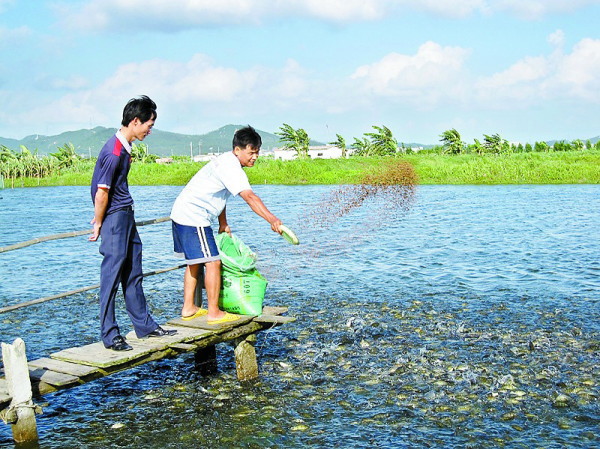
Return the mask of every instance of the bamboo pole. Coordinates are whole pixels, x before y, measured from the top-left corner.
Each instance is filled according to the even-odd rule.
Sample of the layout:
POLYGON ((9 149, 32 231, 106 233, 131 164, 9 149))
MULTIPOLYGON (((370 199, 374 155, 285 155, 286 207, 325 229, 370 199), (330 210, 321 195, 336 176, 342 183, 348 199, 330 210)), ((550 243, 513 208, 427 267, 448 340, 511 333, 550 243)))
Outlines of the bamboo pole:
POLYGON ((8 409, 16 411, 16 421, 12 425, 13 440, 18 444, 23 443, 34 442, 38 440, 37 427, 35 417, 35 407, 32 401, 32 391, 25 349, 25 344, 22 339, 17 338, 12 345, 4 343, 1 344, 2 348, 2 353, 6 379, 9 393, 13 398, 8 409))
MULTIPOLYGON (((66 292, 54 295, 36 299, 13 305, 0 308, 0 314, 3 313, 25 307, 68 296, 99 288, 101 284, 95 284, 66 292)), ((187 264, 181 264, 179 265, 151 271, 143 274, 143 277, 159 274, 185 267, 187 264)))
MULTIPOLYGON (((36 244, 49 241, 92 234, 93 230, 83 230, 79 231, 73 231, 36 238, 26 241, 2 247, 0 247, 0 253, 6 252, 30 246, 36 244)), ((170 220, 170 216, 136 222, 136 226, 144 226, 146 225, 164 222, 170 220)))

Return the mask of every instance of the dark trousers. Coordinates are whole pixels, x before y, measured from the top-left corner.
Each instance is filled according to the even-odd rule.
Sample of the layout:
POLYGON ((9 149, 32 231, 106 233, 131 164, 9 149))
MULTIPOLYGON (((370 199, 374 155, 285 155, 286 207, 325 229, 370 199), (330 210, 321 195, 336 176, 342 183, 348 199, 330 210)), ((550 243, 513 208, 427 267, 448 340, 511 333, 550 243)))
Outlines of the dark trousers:
POLYGON ((142 285, 143 276, 142 267, 142 243, 135 224, 133 209, 129 208, 115 212, 106 216, 103 222, 100 233, 101 237, 100 252, 104 257, 101 265, 100 288, 100 315, 101 337, 105 347, 112 345, 112 339, 120 333, 115 314, 115 299, 120 283, 125 300, 126 309, 138 338, 144 337, 158 327, 148 310, 147 304, 142 285))

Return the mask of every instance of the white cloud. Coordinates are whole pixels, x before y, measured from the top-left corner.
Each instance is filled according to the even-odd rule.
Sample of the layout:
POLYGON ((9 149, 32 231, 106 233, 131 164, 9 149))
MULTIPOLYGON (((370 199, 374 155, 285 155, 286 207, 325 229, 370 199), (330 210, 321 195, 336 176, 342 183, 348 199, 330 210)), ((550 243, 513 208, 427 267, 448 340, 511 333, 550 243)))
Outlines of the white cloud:
POLYGON ((289 18, 307 17, 328 22, 340 23, 372 21, 392 17, 400 17, 413 11, 453 19, 462 19, 476 14, 487 15, 506 12, 526 20, 538 19, 546 15, 573 11, 592 4, 597 4, 600 0, 457 0, 453 1, 441 0, 218 0, 194 0, 180 1, 158 0, 86 0, 78 9, 63 0, 56 8, 66 24, 85 30, 113 30, 132 23, 142 23, 154 30, 168 32, 198 27, 217 26, 228 26, 242 24, 258 24, 268 21, 289 18))
POLYGON ((124 103, 134 95, 147 94, 159 104, 158 128, 176 132, 198 132, 198 126, 207 131, 227 123, 269 121, 269 125, 288 122, 296 126, 309 127, 306 122, 329 123, 334 130, 334 121, 344 122, 344 117, 359 116, 365 121, 374 122, 380 118, 426 110, 432 115, 440 111, 457 111, 456 116, 471 116, 479 111, 524 109, 528 106, 544 107, 556 100, 564 104, 600 104, 600 39, 583 39, 567 51, 563 50, 564 34, 559 30, 548 37, 552 47, 547 54, 526 56, 498 72, 476 78, 469 68, 470 49, 444 45, 431 41, 423 43, 413 54, 393 52, 379 59, 351 70, 349 76, 320 79, 320 71, 309 71, 292 58, 278 67, 253 66, 237 69, 231 64, 219 64, 204 54, 197 54, 184 61, 157 59, 121 65, 107 78, 91 87, 81 78, 50 78, 41 80, 57 89, 72 89, 69 93, 55 100, 49 99, 55 92, 24 91, 17 93, 0 92, 0 99, 7 112, 0 112, 0 120, 8 130, 30 122, 43 123, 49 133, 97 125, 117 126, 124 103))
POLYGON ((564 44, 565 38, 564 32, 561 30, 557 30, 557 31, 551 34, 548 38, 548 42, 552 45, 558 48, 562 48, 564 44))
MULTIPOLYGON (((495 104, 499 106, 523 106, 546 100, 565 99, 573 101, 600 102, 600 80, 597 75, 600 71, 600 40, 585 38, 575 45, 571 53, 565 55, 560 47, 547 56, 526 57, 518 61, 506 70, 481 79, 477 84, 477 92, 481 99, 495 104)), ((562 45, 563 36, 559 33, 553 33, 549 40, 553 43, 562 45)))
MULTIPOLYGON (((201 122, 211 121, 220 126, 240 117, 247 121, 260 114, 271 114, 275 111, 292 110, 305 101, 310 101, 309 86, 304 69, 291 59, 278 69, 256 66, 241 70, 218 65, 205 55, 197 54, 184 63, 160 59, 125 64, 117 68, 111 76, 92 88, 83 89, 85 80, 75 78, 62 80, 52 79, 39 80, 45 87, 62 88, 79 86, 81 90, 64 95, 53 101, 35 103, 29 102, 23 117, 12 114, 10 118, 0 112, 0 119, 18 122, 25 119, 42 121, 48 129, 76 129, 90 125, 114 126, 126 101, 133 96, 147 94, 156 101, 159 107, 159 128, 180 131, 193 129, 201 122)), ((33 97, 32 93, 22 93, 24 99, 33 97)), ((16 97, 12 97, 13 102, 18 103, 16 97)))
POLYGON ((600 79, 597 74, 600 73, 600 40, 587 38, 577 43, 573 49, 573 52, 564 56, 560 61, 552 80, 552 84, 558 89, 565 89, 567 94, 583 99, 595 101, 600 101, 600 79))
POLYGON ((561 13, 570 12, 590 5, 599 4, 599 0, 487 0, 494 11, 506 11, 519 17, 528 20, 537 20, 547 15, 561 13))
POLYGON ((8 7, 15 3, 15 0, 0 0, 0 13, 1 13, 8 7))
POLYGON ((10 45, 18 43, 23 39, 29 37, 32 33, 31 29, 25 26, 20 27, 11 29, 0 26, 0 48, 9 46, 10 45))
POLYGON ((443 17, 454 18, 465 18, 477 12, 487 14, 490 9, 485 0, 461 0, 451 1, 429 0, 415 0, 405 2, 412 8, 443 17))
POLYGON ((270 100, 277 98, 301 97, 305 88, 303 69, 295 61, 290 60, 280 70, 257 66, 242 70, 216 65, 206 55, 196 54, 188 62, 177 62, 165 60, 153 60, 126 64, 118 68, 114 74, 97 88, 98 91, 124 93, 135 91, 144 92, 157 92, 162 96, 178 103, 244 104, 250 101, 257 101, 261 104, 267 100, 263 96, 268 95, 270 100))
POLYGON ((406 55, 395 53, 391 53, 375 63, 358 67, 351 78, 360 82, 361 89, 380 97, 391 97, 421 104, 425 102, 435 102, 441 97, 447 97, 457 86, 457 82, 461 77, 464 62, 469 53, 468 50, 458 47, 444 47, 432 41, 422 44, 415 55, 406 55))
POLYGON ((73 75, 74 76, 60 77, 50 77, 44 76, 35 80, 35 86, 43 91, 56 90, 78 91, 88 87, 90 82, 85 78, 81 76, 73 75))
POLYGON ((218 0, 191 0, 184 2, 175 2, 163 0, 90 0, 80 8, 74 9, 66 4, 58 7, 61 15, 72 26, 84 29, 96 29, 114 28, 115 23, 142 22, 166 31, 204 26, 255 23, 274 18, 289 17, 312 17, 328 21, 339 22, 372 20, 381 18, 390 10, 391 0, 218 0))
POLYGON ((549 69, 549 64, 546 57, 526 57, 505 70, 483 79, 479 83, 479 88, 483 90, 489 90, 492 96, 497 95, 497 89, 512 88, 519 84, 530 83, 545 79, 548 75, 549 69))
POLYGON ((383 18, 390 8, 390 2, 383 0, 309 0, 305 1, 291 1, 287 3, 291 6, 290 13, 294 10, 298 12, 303 12, 307 15, 322 19, 338 22, 373 20, 383 18))

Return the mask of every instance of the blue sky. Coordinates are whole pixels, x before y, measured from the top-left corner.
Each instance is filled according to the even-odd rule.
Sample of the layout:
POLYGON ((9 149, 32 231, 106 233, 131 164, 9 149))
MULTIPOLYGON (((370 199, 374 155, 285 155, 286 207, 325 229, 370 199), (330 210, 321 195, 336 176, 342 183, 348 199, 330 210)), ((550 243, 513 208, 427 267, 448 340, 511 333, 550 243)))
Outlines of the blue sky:
POLYGON ((95 126, 118 127, 125 102, 136 95, 147 94, 158 103, 157 129, 171 132, 201 134, 227 124, 248 124, 273 133, 284 123, 306 130, 313 139, 330 142, 340 133, 348 142, 385 124, 400 142, 438 143, 441 132, 455 127, 467 143, 496 132, 509 141, 532 142, 540 140, 590 138, 600 135, 600 0, 156 0, 0 0, 0 136, 19 139, 32 134, 51 135, 95 126))

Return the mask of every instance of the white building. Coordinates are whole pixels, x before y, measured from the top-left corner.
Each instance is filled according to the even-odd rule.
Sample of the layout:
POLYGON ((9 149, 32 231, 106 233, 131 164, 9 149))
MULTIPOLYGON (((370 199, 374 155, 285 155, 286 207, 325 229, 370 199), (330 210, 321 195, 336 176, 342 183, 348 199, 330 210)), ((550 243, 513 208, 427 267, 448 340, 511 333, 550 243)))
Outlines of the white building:
MULTIPOLYGON (((310 146, 308 152, 309 159, 336 159, 342 157, 342 149, 333 145, 326 145, 324 146, 310 146)), ((296 159, 296 151, 278 148, 274 148, 273 151, 274 159, 279 160, 291 160, 296 159)))
POLYGON ((197 155, 193 156, 193 161, 196 162, 207 162, 212 160, 216 158, 220 154, 211 153, 209 154, 197 155))

